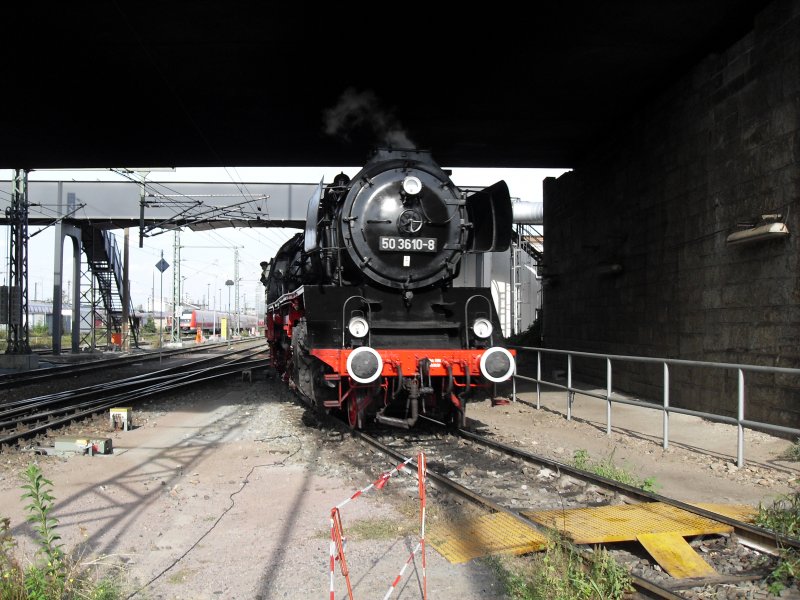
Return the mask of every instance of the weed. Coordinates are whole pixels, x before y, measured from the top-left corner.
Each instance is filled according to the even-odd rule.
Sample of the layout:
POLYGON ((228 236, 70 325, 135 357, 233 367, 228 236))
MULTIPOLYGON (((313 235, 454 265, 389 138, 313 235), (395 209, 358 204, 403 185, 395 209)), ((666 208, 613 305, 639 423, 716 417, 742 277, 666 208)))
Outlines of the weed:
POLYGON ((783 548, 780 552, 778 564, 768 577, 769 585, 769 591, 774 595, 780 595, 781 591, 794 582, 800 574, 800 554, 797 550, 783 548))
MULTIPOLYGON (((800 533, 800 490, 790 494, 781 496, 774 500, 771 505, 765 506, 760 503, 757 515, 754 520, 755 524, 789 537, 797 537, 800 533)), ((800 573, 800 552, 791 548, 781 548, 778 563, 769 576, 769 589, 772 594, 777 595, 787 586, 792 584, 800 573)))
POLYGON ((57 531, 58 523, 51 515, 54 504, 54 498, 51 492, 52 482, 45 478, 37 465, 31 464, 24 473, 27 482, 21 488, 26 491, 21 498, 30 502, 24 507, 28 514, 27 519, 31 524, 36 535, 38 561, 23 569, 15 555, 17 545, 10 531, 10 519, 0 517, 0 597, 4 600, 48 600, 56 598, 60 600, 115 600, 121 596, 121 587, 113 577, 102 577, 63 552, 63 545, 58 543, 61 538, 57 531))
POLYGON ((57 521, 50 516, 53 506, 54 498, 51 493, 52 482, 44 477, 37 465, 31 464, 25 472, 28 483, 22 486, 27 492, 22 495, 22 500, 29 499, 30 503, 25 508, 28 513, 27 519, 33 526, 38 535, 39 551, 47 560, 47 566, 50 576, 56 577, 62 569, 63 558, 62 545, 55 543, 62 538, 56 531, 57 521))
POLYGON ((566 540, 554 535, 550 540, 545 551, 532 555, 520 565, 517 561, 511 562, 507 557, 491 557, 488 562, 504 586, 507 597, 517 600, 620 600, 631 588, 631 578, 626 569, 614 561, 605 549, 597 547, 585 560, 576 547, 566 540))
POLYGON ((758 512, 755 518, 755 523, 760 526, 790 537, 796 537, 800 536, 800 490, 791 494, 781 496, 774 500, 772 504, 768 506, 759 504, 758 512))
POLYGON ((624 469, 614 465, 613 458, 614 450, 609 456, 598 462, 590 460, 588 452, 584 449, 577 449, 574 454, 572 463, 574 467, 627 485, 641 489, 647 492, 655 492, 658 487, 654 477, 650 477, 642 479, 636 476, 624 469))
POLYGON ((419 535, 419 529, 418 523, 399 522, 387 519, 367 519, 354 522, 347 529, 348 536, 352 539, 370 540, 391 539, 399 536, 414 535, 419 535))

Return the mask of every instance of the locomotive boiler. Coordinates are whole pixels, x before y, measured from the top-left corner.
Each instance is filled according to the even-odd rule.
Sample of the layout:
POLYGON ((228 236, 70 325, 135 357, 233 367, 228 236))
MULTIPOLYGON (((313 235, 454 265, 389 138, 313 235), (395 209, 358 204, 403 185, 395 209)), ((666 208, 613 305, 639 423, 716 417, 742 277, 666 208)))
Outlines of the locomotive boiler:
POLYGON ((421 416, 463 427, 467 402, 497 397, 500 385, 512 378, 515 368, 514 353, 498 344, 502 337, 497 313, 489 288, 453 286, 465 254, 507 250, 512 236, 512 208, 507 185, 502 180, 487 188, 469 191, 456 188, 446 171, 438 166, 427 151, 379 149, 352 179, 341 173, 326 187, 321 183, 309 202, 305 229, 286 242, 269 262, 262 263, 266 300, 266 335, 276 373, 307 402, 321 411, 340 411, 352 428, 359 428, 371 421, 411 429, 421 416))

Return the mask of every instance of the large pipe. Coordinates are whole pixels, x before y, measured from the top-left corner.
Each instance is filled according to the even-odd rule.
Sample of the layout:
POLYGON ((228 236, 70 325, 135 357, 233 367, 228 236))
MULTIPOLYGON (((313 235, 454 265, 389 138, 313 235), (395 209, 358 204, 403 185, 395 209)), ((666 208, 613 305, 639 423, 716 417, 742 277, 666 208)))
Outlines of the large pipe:
POLYGON ((543 203, 529 202, 520 201, 512 203, 513 218, 513 223, 518 224, 543 225, 543 203))

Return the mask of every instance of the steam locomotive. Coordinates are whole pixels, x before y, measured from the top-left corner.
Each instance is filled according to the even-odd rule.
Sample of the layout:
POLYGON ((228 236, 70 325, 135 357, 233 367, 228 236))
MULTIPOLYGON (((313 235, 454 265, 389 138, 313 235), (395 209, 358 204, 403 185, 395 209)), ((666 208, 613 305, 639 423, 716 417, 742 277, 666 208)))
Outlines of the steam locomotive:
POLYGON ((496 344, 501 337, 499 320, 489 288, 453 286, 466 253, 507 251, 512 237, 512 207, 506 182, 500 181, 489 187, 471 192, 459 189, 426 151, 379 149, 352 180, 341 172, 329 186, 319 185, 309 202, 305 230, 287 241, 270 261, 261 263, 266 300, 265 331, 275 372, 309 404, 321 411, 340 411, 352 428, 361 428, 373 420, 395 427, 412 428, 422 416, 464 428, 466 403, 498 396, 498 385, 508 381, 516 370, 514 353, 496 344))

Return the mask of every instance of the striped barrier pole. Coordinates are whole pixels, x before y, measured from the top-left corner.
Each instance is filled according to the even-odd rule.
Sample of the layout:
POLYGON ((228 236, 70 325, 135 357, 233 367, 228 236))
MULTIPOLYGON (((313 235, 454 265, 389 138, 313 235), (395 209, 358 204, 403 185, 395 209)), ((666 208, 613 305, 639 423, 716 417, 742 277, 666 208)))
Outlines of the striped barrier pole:
POLYGON ((406 569, 411 562, 413 558, 416 553, 420 548, 420 543, 418 543, 416 547, 413 549, 404 565, 395 579, 391 584, 384 597, 383 600, 387 600, 391 595, 402 578, 406 569))
POLYGON ((423 591, 423 599, 427 600, 426 562, 425 537, 426 496, 426 474, 427 470, 426 459, 424 453, 420 452, 418 458, 418 481, 420 501, 420 540, 422 567, 423 591))
POLYGON ((372 488, 381 489, 385 486, 389 479, 406 466, 414 458, 408 458, 402 463, 388 472, 384 473, 375 481, 361 490, 358 491, 341 503, 336 506, 337 509, 340 509, 351 501, 357 498, 372 488))
MULTIPOLYGON (((379 478, 364 488, 356 492, 331 510, 330 574, 330 589, 329 596, 330 600, 335 600, 335 588, 334 584, 335 570, 335 561, 339 560, 342 573, 346 581, 350 600, 354 600, 349 573, 344 553, 345 540, 340 515, 340 509, 350 502, 373 488, 381 490, 391 477, 395 475, 414 459, 408 458, 389 471, 381 474, 379 478)), ((424 493, 425 479, 424 474, 426 469, 424 456, 421 452, 418 456, 418 475, 421 500, 422 540, 412 552, 398 576, 390 587, 385 597, 388 598, 402 577, 404 572, 416 552, 421 548, 423 549, 423 587, 425 596, 427 600, 424 550, 424 493)))
POLYGON ((346 583, 350 600, 354 600, 349 573, 344 553, 344 540, 341 520, 338 508, 333 508, 331 512, 331 535, 330 558, 330 600, 335 600, 334 579, 335 561, 339 560, 342 574, 345 578, 346 583))

